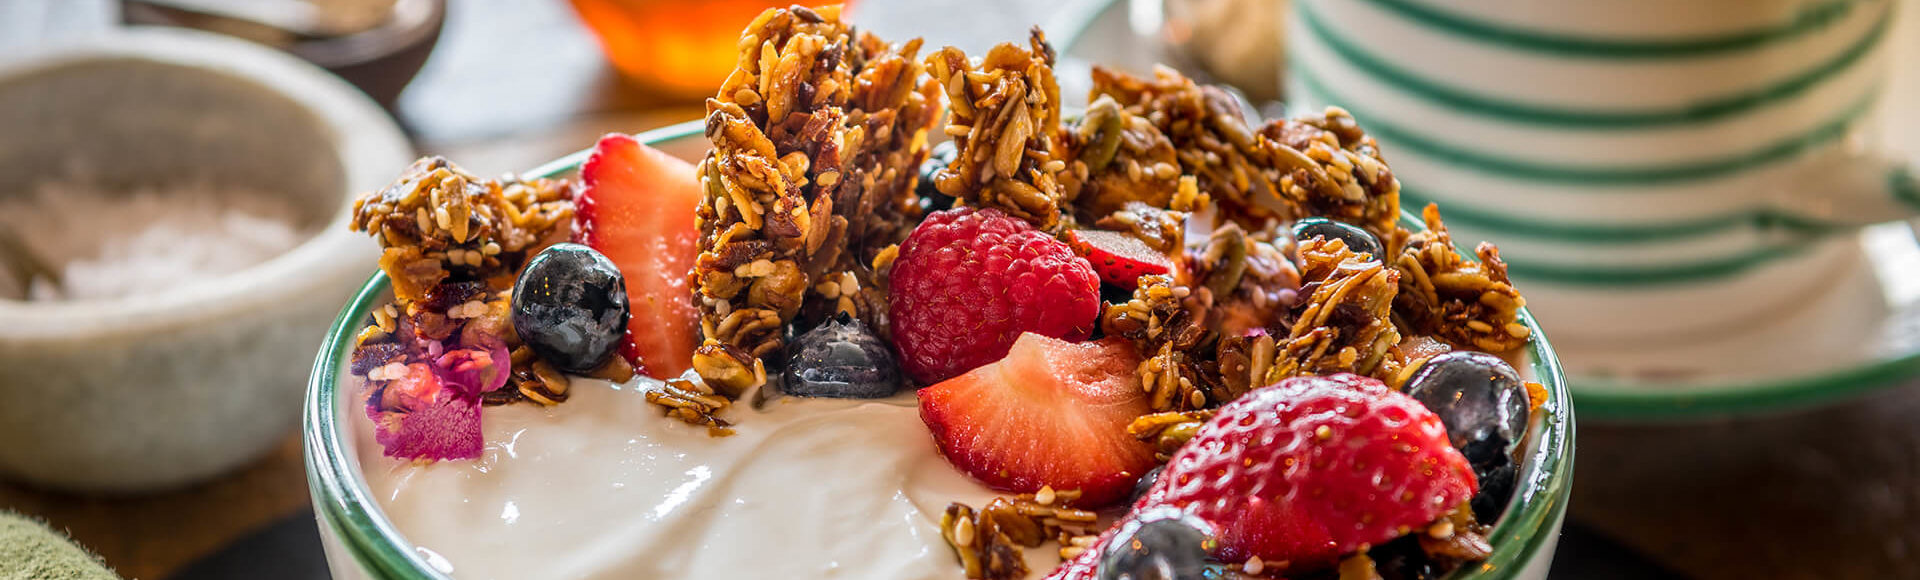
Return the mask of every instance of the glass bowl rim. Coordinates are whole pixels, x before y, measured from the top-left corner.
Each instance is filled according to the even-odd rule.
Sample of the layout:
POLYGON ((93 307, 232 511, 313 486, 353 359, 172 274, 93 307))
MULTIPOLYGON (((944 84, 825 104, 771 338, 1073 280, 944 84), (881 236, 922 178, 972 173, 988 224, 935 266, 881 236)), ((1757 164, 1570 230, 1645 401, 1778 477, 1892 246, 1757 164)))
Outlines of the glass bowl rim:
MULTIPOLYGON (((322 531, 337 540, 349 559, 377 578, 419 578, 444 580, 450 577, 434 569, 378 509, 378 504, 359 469, 354 449, 347 448, 338 434, 343 425, 337 420, 337 378, 359 329, 389 287, 385 275, 376 271, 335 319, 317 355, 303 405, 303 439, 309 487, 322 531)), ((1518 476, 1515 497, 1489 537, 1495 548, 1492 557, 1476 566, 1463 567, 1447 577, 1453 580, 1496 578, 1523 569, 1546 542, 1555 540, 1557 525, 1563 519, 1571 489, 1574 454, 1574 412, 1565 378, 1554 350, 1532 315, 1522 308, 1519 321, 1533 332, 1527 357, 1536 378, 1550 393, 1530 431, 1523 469, 1518 476)), ((636 134, 636 140, 651 145, 662 145, 704 134, 704 122, 690 121, 636 134)), ((525 174, 534 177, 554 177, 574 172, 591 150, 581 150, 545 164, 525 174)), ((1419 232, 1420 221, 1403 212, 1402 224, 1419 232)))

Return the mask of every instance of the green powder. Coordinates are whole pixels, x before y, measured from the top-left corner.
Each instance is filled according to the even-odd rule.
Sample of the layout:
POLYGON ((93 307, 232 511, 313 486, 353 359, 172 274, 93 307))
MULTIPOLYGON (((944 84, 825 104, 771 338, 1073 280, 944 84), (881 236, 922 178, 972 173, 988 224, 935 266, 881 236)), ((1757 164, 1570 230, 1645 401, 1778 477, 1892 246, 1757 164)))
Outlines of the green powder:
POLYGON ((0 580, 119 580, 117 576, 82 548, 70 542, 66 536, 30 519, 15 513, 0 511, 0 580))

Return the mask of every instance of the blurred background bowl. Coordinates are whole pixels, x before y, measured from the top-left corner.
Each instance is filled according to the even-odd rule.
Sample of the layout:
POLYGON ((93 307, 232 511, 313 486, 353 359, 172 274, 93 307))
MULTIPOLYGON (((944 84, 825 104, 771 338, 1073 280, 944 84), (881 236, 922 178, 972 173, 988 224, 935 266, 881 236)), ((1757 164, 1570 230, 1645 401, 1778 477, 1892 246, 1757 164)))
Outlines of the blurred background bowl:
POLYGON ((364 0, 315 3, 296 0, 122 0, 121 18, 130 25, 161 25, 205 30, 243 38, 279 48, 317 65, 353 83, 384 106, 391 107, 400 93, 425 64, 441 34, 447 6, 445 0, 364 0))
POLYGON ((41 184, 81 178, 109 192, 190 184, 281 194, 307 238, 288 252, 238 272, 120 299, 43 302, 0 300, 0 474, 37 486, 80 491, 133 492, 184 485, 234 468, 279 443, 296 423, 302 380, 335 306, 347 297, 377 253, 372 243, 346 231, 352 193, 379 187, 413 152, 395 123, 359 91, 310 64, 261 46, 198 32, 157 29, 124 31, 0 62, 0 147, 0 196, 26 195, 41 184))

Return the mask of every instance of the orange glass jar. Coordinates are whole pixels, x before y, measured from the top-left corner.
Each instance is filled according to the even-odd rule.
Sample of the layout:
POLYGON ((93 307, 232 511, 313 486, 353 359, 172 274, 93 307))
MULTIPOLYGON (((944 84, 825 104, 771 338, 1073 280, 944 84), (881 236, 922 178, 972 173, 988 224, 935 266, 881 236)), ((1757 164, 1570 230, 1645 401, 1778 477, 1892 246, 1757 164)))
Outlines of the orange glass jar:
POLYGON ((736 64, 738 39, 744 26, 766 8, 790 6, 794 0, 571 0, 573 7, 599 38, 604 52, 613 66, 632 84, 661 98, 675 100, 696 100, 711 96, 736 64))

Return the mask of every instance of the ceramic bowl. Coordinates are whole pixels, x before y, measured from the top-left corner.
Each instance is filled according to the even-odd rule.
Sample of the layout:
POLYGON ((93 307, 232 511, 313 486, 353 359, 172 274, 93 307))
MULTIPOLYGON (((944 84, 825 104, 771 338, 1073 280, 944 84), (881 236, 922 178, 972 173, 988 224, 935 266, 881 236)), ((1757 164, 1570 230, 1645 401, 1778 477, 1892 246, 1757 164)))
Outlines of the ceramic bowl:
POLYGON ((395 0, 382 24, 369 29, 340 36, 318 37, 290 37, 288 32, 247 21, 187 10, 162 4, 133 1, 122 2, 122 18, 127 24, 175 26, 235 34, 279 47, 349 81, 383 104, 391 105, 424 65, 441 35, 446 15, 447 0, 395 0))
POLYGON ((43 487, 77 491, 134 492, 182 485, 223 473, 277 445, 297 422, 301 380, 336 304, 349 296, 378 250, 371 242, 346 230, 352 192, 378 187, 413 156, 407 140, 379 107, 351 86, 296 58, 256 45, 192 31, 155 29, 121 32, 0 62, 0 196, 32 193, 39 183, 84 177, 105 190, 198 183, 283 194, 310 238, 286 253, 236 273, 120 299, 55 302, 0 301, 0 431, 0 475, 43 487))
MULTIPOLYGON (((366 324, 372 310, 391 300, 385 275, 376 274, 341 312, 315 362, 305 405, 304 425, 309 485, 334 579, 383 579, 446 578, 432 562, 433 556, 408 541, 382 513, 361 472, 352 421, 366 421, 351 381, 339 380, 346 374, 356 332, 366 324)), ((1522 357, 1523 370, 1545 385, 1551 394, 1531 426, 1514 500, 1490 537, 1496 547, 1493 556, 1479 566, 1458 571, 1452 579, 1545 578, 1565 515, 1572 479, 1575 419, 1555 352, 1529 313, 1522 311, 1522 322, 1534 331, 1530 347, 1522 357)), ((708 149, 699 121, 672 126, 638 135, 640 140, 677 156, 696 158, 708 149)), ((533 170, 528 175, 552 177, 572 176, 586 156, 582 151, 533 170)), ((1404 215, 1406 227, 1419 229, 1418 221, 1404 215)))

